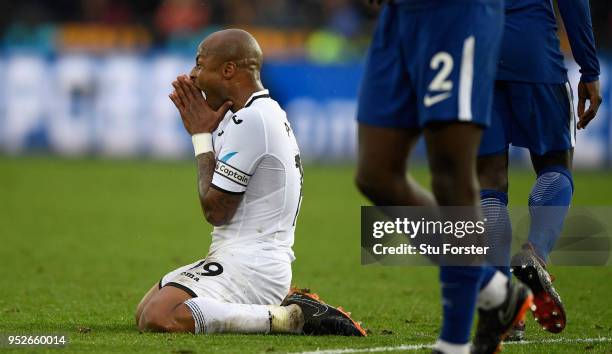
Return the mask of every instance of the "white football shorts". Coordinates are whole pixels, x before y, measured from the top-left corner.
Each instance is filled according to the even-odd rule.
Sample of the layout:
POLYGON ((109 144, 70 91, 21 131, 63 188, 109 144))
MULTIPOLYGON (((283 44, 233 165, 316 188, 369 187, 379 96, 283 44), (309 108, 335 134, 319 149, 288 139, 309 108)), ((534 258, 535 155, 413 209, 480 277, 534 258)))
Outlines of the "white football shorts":
POLYGON ((258 250, 244 250, 236 251, 227 250, 213 252, 203 259, 177 269, 165 275, 159 282, 159 287, 172 286, 182 289, 195 297, 209 297, 221 301, 231 303, 279 305, 287 294, 291 283, 292 276, 291 263, 265 257, 265 253, 258 250))

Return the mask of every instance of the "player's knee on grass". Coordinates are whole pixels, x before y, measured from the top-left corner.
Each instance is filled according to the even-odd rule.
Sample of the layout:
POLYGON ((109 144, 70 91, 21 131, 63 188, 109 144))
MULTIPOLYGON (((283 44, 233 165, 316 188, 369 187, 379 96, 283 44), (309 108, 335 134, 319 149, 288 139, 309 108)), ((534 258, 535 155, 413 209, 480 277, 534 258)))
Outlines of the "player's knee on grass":
POLYGON ((163 306, 157 302, 152 301, 147 304, 144 309, 139 319, 138 325, 139 331, 166 332, 171 332, 173 328, 172 327, 170 316, 170 311, 163 309, 168 306, 163 306))
POLYGON ((135 318, 136 325, 138 326, 140 319, 144 309, 146 306, 150 301, 159 291, 159 283, 155 283, 143 297, 138 305, 136 309, 135 318))
POLYGON ((141 331, 166 332, 194 332, 194 322, 190 309, 183 303, 192 296, 182 290, 174 287, 164 287, 151 298, 145 306, 139 320, 138 327, 141 331))
POLYGON ((168 312, 168 306, 160 306, 153 303, 145 308, 139 322, 138 326, 141 331, 162 332, 194 332, 194 324, 191 312, 187 306, 182 303, 175 306, 170 310, 168 312))

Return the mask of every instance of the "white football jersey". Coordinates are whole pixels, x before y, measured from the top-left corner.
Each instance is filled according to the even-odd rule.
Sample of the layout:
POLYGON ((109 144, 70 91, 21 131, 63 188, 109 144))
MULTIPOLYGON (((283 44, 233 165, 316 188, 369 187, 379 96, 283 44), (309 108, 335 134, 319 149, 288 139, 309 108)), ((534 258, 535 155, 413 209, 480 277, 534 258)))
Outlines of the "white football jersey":
POLYGON ((276 259, 294 261, 292 248, 294 240, 294 232, 302 196, 303 170, 301 164, 298 145, 284 111, 277 102, 270 97, 266 89, 253 94, 247 101, 244 107, 235 113, 229 112, 212 134, 215 154, 217 161, 211 187, 227 193, 245 194, 236 212, 228 224, 213 228, 212 235, 211 253, 220 250, 238 249, 243 251, 247 250, 276 259))

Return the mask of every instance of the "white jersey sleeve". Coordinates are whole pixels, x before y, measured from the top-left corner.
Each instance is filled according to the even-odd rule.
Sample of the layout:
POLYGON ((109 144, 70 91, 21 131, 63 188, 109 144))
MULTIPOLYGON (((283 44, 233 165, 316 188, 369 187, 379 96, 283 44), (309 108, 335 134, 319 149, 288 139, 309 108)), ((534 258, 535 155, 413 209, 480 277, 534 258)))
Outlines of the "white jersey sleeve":
POLYGON ((212 187, 225 192, 234 193, 244 193, 255 170, 260 161, 267 151, 267 138, 265 130, 265 126, 259 110, 252 108, 244 108, 232 116, 223 130, 224 137, 220 150, 216 152, 217 160, 215 170, 212 181, 212 187))

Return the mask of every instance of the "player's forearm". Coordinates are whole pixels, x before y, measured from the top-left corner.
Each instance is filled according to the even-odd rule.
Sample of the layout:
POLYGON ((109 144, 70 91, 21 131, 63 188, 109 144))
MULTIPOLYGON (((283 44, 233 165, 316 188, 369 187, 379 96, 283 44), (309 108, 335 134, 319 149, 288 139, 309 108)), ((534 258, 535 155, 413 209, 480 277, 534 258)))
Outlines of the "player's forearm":
POLYGON ((216 159, 213 152, 209 152, 198 155, 196 158, 198 173, 198 184, 200 199, 204 197, 210 187, 216 163, 216 159))
POLYGON ((580 67, 580 71, 582 75, 581 81, 590 82, 598 80, 600 71, 599 63, 596 54, 595 42, 592 27, 589 3, 588 0, 557 0, 560 13, 564 23, 574 58, 580 67))
POLYGON ((212 211, 212 207, 206 203, 206 197, 211 185, 216 163, 216 159, 213 152, 208 152, 199 155, 196 157, 198 174, 198 188, 200 204, 203 212, 207 220, 209 219, 209 215, 212 211))
POLYGON ((208 222, 214 226, 219 226, 227 224, 233 216, 242 197, 219 192, 211 188, 213 175, 215 170, 216 160, 214 153, 208 152, 197 156, 198 176, 198 187, 200 204, 205 218, 208 222))

